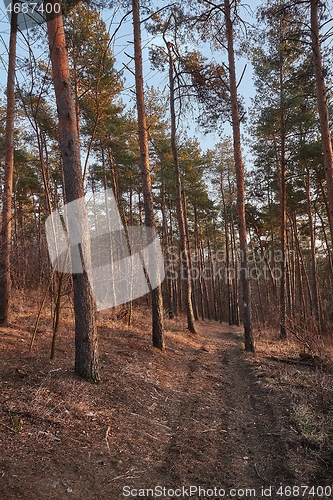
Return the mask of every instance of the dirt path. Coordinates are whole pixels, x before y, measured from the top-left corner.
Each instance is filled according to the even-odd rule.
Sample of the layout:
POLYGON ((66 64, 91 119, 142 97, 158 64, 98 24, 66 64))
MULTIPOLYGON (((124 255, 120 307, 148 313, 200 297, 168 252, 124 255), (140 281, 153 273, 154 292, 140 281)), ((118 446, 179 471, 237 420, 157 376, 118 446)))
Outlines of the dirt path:
POLYGON ((168 463, 176 473, 171 478, 184 485, 191 481, 195 484, 202 484, 206 487, 218 485, 228 488, 260 487, 264 485, 276 485, 283 481, 287 484, 293 479, 285 459, 286 453, 285 444, 280 437, 279 426, 266 394, 260 389, 243 353, 240 343, 235 336, 221 333, 221 328, 206 329, 204 342, 197 355, 189 364, 188 378, 185 385, 188 388, 178 410, 177 418, 173 425, 173 435, 171 444, 167 451, 168 463))
POLYGON ((262 488, 283 486, 304 483, 306 473, 300 469, 296 474, 288 460, 290 447, 296 446, 287 401, 278 401, 259 382, 250 359, 244 352, 239 334, 225 325, 201 323, 199 335, 180 334, 171 323, 167 339, 168 348, 165 354, 151 348, 144 318, 135 330, 100 328, 102 383, 96 388, 71 376, 70 364, 72 359, 71 339, 63 333, 58 348, 58 359, 50 364, 48 355, 49 338, 41 338, 34 354, 18 351, 16 335, 23 336, 22 343, 27 346, 29 339, 13 329, 4 330, 1 350, 2 370, 0 382, 2 387, 0 436, 1 440, 0 487, 2 500, 28 500, 45 499, 110 500, 139 497, 154 498, 221 498, 223 492, 233 498, 253 497, 262 498, 262 488), (14 372, 17 366, 23 367, 29 375, 22 379, 14 372), (206 489, 200 496, 189 486, 206 489), (144 491, 159 486, 158 490, 144 491))
POLYGON ((136 488, 162 484, 171 488, 183 485, 196 485, 208 490, 212 488, 237 489, 254 488, 259 492, 263 486, 294 484, 295 480, 286 459, 286 451, 284 439, 280 434, 281 413, 270 405, 268 395, 260 388, 243 351, 239 337, 225 332, 227 328, 220 325, 211 326, 202 329, 202 336, 198 340, 201 345, 186 360, 181 359, 177 369, 173 362, 169 373, 176 369, 174 375, 173 396, 167 400, 170 411, 166 406, 158 413, 165 416, 165 420, 170 429, 169 438, 159 457, 160 466, 150 468, 148 474, 130 482, 136 488))

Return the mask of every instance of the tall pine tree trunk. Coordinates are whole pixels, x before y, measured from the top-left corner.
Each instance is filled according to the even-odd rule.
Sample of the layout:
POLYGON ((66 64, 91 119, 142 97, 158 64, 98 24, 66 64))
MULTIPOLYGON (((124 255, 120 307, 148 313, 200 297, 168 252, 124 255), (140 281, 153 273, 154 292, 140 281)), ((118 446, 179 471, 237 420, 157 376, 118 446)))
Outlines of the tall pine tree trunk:
POLYGON ((231 214, 230 223, 231 250, 231 257, 233 274, 232 277, 232 284, 233 288, 232 303, 233 307, 232 310, 232 324, 239 326, 240 324, 240 318, 239 295, 239 285, 238 272, 239 266, 238 262, 237 249, 235 229, 234 220, 234 216, 235 215, 231 214))
POLYGON ((320 295, 318 283, 318 275, 317 268, 316 251, 315 230, 314 226, 311 202, 310 179, 310 174, 307 169, 305 184, 307 201, 307 209, 308 213, 310 234, 311 252, 311 266, 312 288, 312 294, 315 313, 316 320, 318 324, 319 332, 321 332, 322 328, 322 319, 320 307, 320 295))
POLYGON ((162 177, 160 193, 161 203, 162 224, 163 242, 165 267, 167 272, 165 283, 165 291, 167 307, 167 313, 169 318, 172 319, 174 318, 173 291, 172 282, 171 276, 168 276, 168 272, 170 268, 171 263, 169 257, 169 241, 167 219, 166 208, 165 185, 164 174, 162 169, 162 177))
MULTIPOLYGON (((134 37, 135 80, 136 88, 136 97, 138 120, 139 141, 140 153, 140 164, 144 199, 145 215, 145 221, 146 225, 152 228, 156 227, 154 215, 152 185, 151 181, 149 157, 148 138, 144 94, 141 37, 140 12, 139 0, 132 0, 132 6, 134 37)), ((152 297, 152 335, 153 345, 161 350, 164 349, 163 332, 163 308, 162 291, 161 284, 151 291, 152 297)))
POLYGON ((14 166, 14 146, 13 142, 14 138, 15 104, 15 79, 16 57, 17 27, 18 14, 13 11, 18 0, 12 0, 12 13, 10 29, 9 52, 7 83, 7 99, 6 120, 5 143, 5 164, 4 181, 2 205, 1 231, 0 248, 0 324, 5 324, 9 321, 9 316, 11 293, 10 257, 11 253, 11 231, 12 209, 13 176, 14 166))
MULTIPOLYGON (((286 225, 287 221, 286 196, 286 139, 284 127, 284 111, 282 111, 280 123, 281 131, 281 148, 280 155, 281 153, 280 168, 280 230, 281 252, 281 266, 280 289, 280 335, 281 339, 286 339, 287 336, 286 323, 287 310, 286 305, 286 280, 287 264, 286 260, 287 256, 287 238, 286 225)), ((283 83, 282 78, 282 71, 280 67, 281 105, 283 107, 283 96, 282 87, 283 83)))
POLYGON ((220 189, 222 200, 222 204, 224 224, 225 248, 225 255, 226 259, 225 264, 226 264, 225 273, 225 281, 227 285, 228 301, 228 317, 229 325, 233 325, 233 312, 232 281, 230 269, 230 264, 229 231, 229 227, 228 216, 225 199, 223 183, 223 175, 221 171, 220 178, 220 189))
POLYGON ((313 61, 316 81, 317 95, 317 103, 320 120, 321 134, 324 161, 324 165, 328 196, 329 220, 332 244, 333 246, 333 153, 329 121, 327 98, 327 90, 325 84, 319 32, 318 10, 319 0, 310 0, 311 10, 311 34, 313 61))
MULTIPOLYGON (((56 99, 59 124, 60 147, 63 167, 66 202, 68 203, 84 197, 84 191, 80 158, 80 153, 74 96, 71 83, 66 44, 62 16, 54 13, 54 6, 60 0, 45 0, 51 13, 46 15, 47 21, 47 29, 52 67, 52 73, 56 99)), ((87 273, 85 271, 80 274, 73 274, 75 325, 75 373, 81 377, 92 382, 99 382, 98 363, 97 330, 95 320, 95 305, 87 273)), ((81 233, 87 240, 89 232, 87 215, 83 207, 77 222, 81 224, 81 233)), ((83 241, 82 246, 85 251, 85 263, 88 268, 90 259, 89 241, 83 241)))
POLYGON ((228 48, 228 57, 230 84, 230 91, 232 111, 232 123, 234 146, 234 157, 236 170, 237 190, 237 201, 238 221, 240 245, 241 259, 241 265, 240 274, 242 286, 243 300, 243 316, 245 340, 245 350, 251 352, 255 352, 252 329, 251 306, 251 295, 249 279, 248 256, 248 251, 246 235, 245 198, 244 187, 244 167, 242 157, 241 146, 240 123, 238 102, 234 50, 234 38, 233 27, 231 17, 230 0, 224 0, 224 7, 228 48))
POLYGON ((176 191, 176 196, 177 212, 179 231, 179 237, 181 258, 180 262, 182 283, 184 288, 184 297, 187 319, 187 323, 189 331, 196 334, 194 314, 192 303, 192 288, 190 272, 190 263, 188 251, 186 229, 183 202, 183 196, 182 192, 180 168, 177 146, 176 133, 176 121, 175 106, 173 61, 171 44, 166 41, 169 59, 169 74, 170 96, 171 133, 171 145, 173 157, 176 191))

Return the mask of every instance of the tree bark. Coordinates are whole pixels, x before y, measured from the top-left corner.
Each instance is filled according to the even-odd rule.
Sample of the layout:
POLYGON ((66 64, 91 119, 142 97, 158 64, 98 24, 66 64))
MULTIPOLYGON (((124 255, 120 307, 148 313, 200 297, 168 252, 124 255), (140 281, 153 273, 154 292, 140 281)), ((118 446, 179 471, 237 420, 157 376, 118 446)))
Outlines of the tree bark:
POLYGON ((13 176, 14 166, 14 132, 15 110, 15 80, 16 58, 17 28, 18 14, 13 11, 18 0, 13 0, 10 30, 9 51, 7 82, 7 100, 6 119, 5 142, 5 165, 2 210, 0 250, 0 324, 4 325, 8 323, 10 311, 11 289, 11 275, 10 271, 11 253, 11 231, 12 209, 13 176))
POLYGON ((318 283, 317 261, 316 256, 316 245, 315 238, 316 238, 312 212, 311 200, 310 183, 310 175, 309 170, 307 170, 305 183, 307 202, 307 209, 308 213, 310 234, 311 252, 311 264, 312 286, 312 294, 315 312, 315 316, 318 324, 319 332, 321 332, 322 328, 322 317, 320 307, 320 295, 318 283))
MULTIPOLYGON (((133 27, 134 29, 134 49, 135 71, 136 96, 140 154, 140 164, 144 199, 145 215, 145 222, 148 227, 156 228, 154 213, 152 185, 150 171, 148 137, 146 116, 143 79, 142 56, 140 9, 139 0, 132 0, 133 27)), ((160 285, 151 290, 152 302, 152 335, 153 345, 162 350, 164 349, 163 330, 163 310, 162 289, 160 285)))
POLYGON ((281 148, 280 155, 281 153, 280 168, 280 230, 281 252, 281 266, 280 289, 280 335, 281 339, 287 339, 286 320, 286 279, 287 265, 286 261, 287 253, 287 243, 286 224, 287 220, 286 197, 286 142, 284 113, 283 106, 284 106, 283 99, 283 83, 282 68, 281 66, 280 71, 281 113, 280 121, 281 133, 280 132, 281 140, 281 148))
POLYGON ((232 300, 232 324, 238 326, 240 325, 240 318, 239 295, 239 286, 238 267, 239 269, 238 261, 236 240, 234 220, 234 216, 232 213, 230 219, 231 255, 232 267, 233 271, 232 282, 233 289, 232 300))
POLYGON ((185 239, 189 265, 188 267, 190 271, 191 285, 191 300, 193 312, 194 321, 198 321, 198 314, 197 309, 195 289, 195 285, 193 277, 192 272, 191 272, 193 268, 190 248, 189 231, 187 213, 187 209, 186 194, 182 191, 183 197, 182 195, 183 208, 185 227, 185 239))
POLYGON ((333 246, 333 153, 329 121, 327 98, 327 89, 325 84, 320 40, 319 35, 319 31, 318 10, 319 0, 310 0, 311 12, 311 34, 313 61, 316 81, 318 113, 319 113, 323 153, 325 174, 327 186, 329 214, 329 222, 332 244, 333 246))
POLYGON ((230 260, 229 237, 229 229, 228 216, 225 199, 223 183, 223 175, 221 171, 220 176, 220 189, 222 200, 222 204, 224 224, 224 228, 226 260, 225 265, 226 263, 225 274, 225 281, 227 285, 228 299, 228 315, 229 325, 233 325, 233 309, 232 286, 232 280, 230 270, 230 260))
POLYGON ((173 157, 174 171, 175 176, 176 192, 177 214, 179 230, 179 238, 181 258, 180 263, 182 284, 184 285, 184 296, 187 318, 187 323, 189 331, 196 334, 194 314, 192 303, 192 289, 190 271, 190 265, 186 237, 186 230, 184 213, 182 197, 183 197, 181 183, 181 179, 178 152, 177 148, 176 131, 175 99, 174 94, 174 80, 173 61, 171 44, 166 42, 169 60, 169 74, 170 96, 171 133, 171 145, 173 157))
POLYGON ((255 352, 252 329, 251 300, 251 293, 249 279, 248 256, 248 251, 246 233, 245 199, 244 186, 244 168, 242 156, 241 145, 240 123, 238 101, 234 49, 234 38, 233 27, 231 17, 230 0, 224 0, 224 7, 228 48, 228 57, 230 84, 230 92, 232 111, 232 123, 234 146, 234 157, 236 170, 237 190, 237 201, 238 221, 240 245, 241 257, 241 265, 240 274, 242 286, 243 298, 243 317, 245 340, 245 350, 251 352, 255 352))
POLYGON ((172 282, 173 276, 168 276, 168 272, 170 269, 171 263, 169 257, 169 241, 167 219, 166 208, 165 185, 164 174, 162 170, 162 177, 160 194, 161 200, 162 227, 163 238, 164 256, 166 272, 165 289, 167 308, 167 312, 169 319, 174 319, 173 291, 172 282))
MULTIPOLYGON (((84 191, 80 158, 80 152, 74 96, 71 84, 66 44, 62 16, 54 13, 54 4, 60 0, 45 0, 51 13, 46 14, 48 37, 52 67, 52 73, 56 99, 59 124, 60 147, 63 167, 66 202, 68 203, 84 197, 84 191)), ((75 325, 75 373, 81 377, 92 382, 99 382, 98 361, 98 351, 97 332, 95 320, 95 306, 91 288, 86 271, 80 274, 73 274, 75 325)), ((79 222, 81 226, 81 234, 87 238, 89 233, 87 213, 80 213, 79 222)), ((89 241, 84 242, 86 268, 88 267, 90 258, 89 241)))

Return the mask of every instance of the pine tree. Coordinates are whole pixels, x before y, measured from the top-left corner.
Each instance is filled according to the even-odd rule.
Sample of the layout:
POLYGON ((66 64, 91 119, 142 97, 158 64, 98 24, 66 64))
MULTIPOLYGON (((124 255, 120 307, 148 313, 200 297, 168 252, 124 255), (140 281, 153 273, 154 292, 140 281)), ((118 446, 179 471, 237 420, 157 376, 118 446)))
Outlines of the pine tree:
POLYGON ((5 324, 9 321, 11 293, 11 265, 10 267, 11 256, 12 200, 14 163, 14 133, 15 111, 15 83, 16 61, 16 48, 17 32, 18 14, 15 12, 16 0, 12 0, 12 11, 10 29, 9 54, 7 80, 7 108, 6 121, 5 142, 4 146, 5 150, 5 170, 2 207, 0 251, 0 324, 5 324))
MULTIPOLYGON (((150 171, 149 155, 148 134, 144 94, 142 59, 141 33, 140 22, 140 9, 139 0, 132 0, 132 7, 134 34, 134 48, 135 70, 136 94, 136 98, 138 121, 140 156, 141 162, 140 161, 145 209, 145 222, 148 227, 156 229, 153 201, 152 185, 150 171)), ((153 345, 162 350, 164 349, 163 330, 163 312, 162 289, 159 285, 151 291, 152 299, 152 331, 153 345)))
MULTIPOLYGON (((66 204, 84 197, 83 181, 81 167, 79 141, 74 98, 71 82, 65 36, 62 16, 54 13, 56 0, 45 0, 52 6, 51 13, 47 14, 47 29, 53 78, 58 112, 60 144, 64 176, 66 204)), ((95 305, 87 273, 73 274, 75 325, 75 373, 81 377, 92 382, 99 382, 98 361, 98 351, 97 332, 95 320, 95 305)), ((86 266, 89 268, 89 262, 90 254, 88 236, 89 232, 87 214, 83 211, 76 222, 80 225, 80 233, 85 239, 82 244, 86 266)), ((49 6, 46 12, 50 11, 49 6)))
POLYGON ((241 266, 240 275, 242 284, 243 302, 243 317, 245 340, 245 349, 250 352, 255 352, 252 329, 251 294, 249 277, 248 254, 246 227, 245 202, 244 181, 244 168, 241 147, 240 122, 235 64, 234 45, 234 33, 231 12, 230 0, 224 0, 224 9, 228 47, 228 58, 232 122, 234 150, 234 156, 236 172, 237 186, 237 200, 238 222, 241 258, 241 266))

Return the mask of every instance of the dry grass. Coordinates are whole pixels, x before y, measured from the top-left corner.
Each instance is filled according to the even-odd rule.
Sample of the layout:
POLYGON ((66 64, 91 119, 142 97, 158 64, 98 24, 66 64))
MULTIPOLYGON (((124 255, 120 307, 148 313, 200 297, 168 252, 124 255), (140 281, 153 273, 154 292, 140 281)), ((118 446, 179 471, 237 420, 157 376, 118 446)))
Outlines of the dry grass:
MULTIPOLYGON (((291 335, 287 341, 280 341, 277 331, 262 335, 257 345, 257 353, 254 365, 256 373, 262 385, 270 391, 277 397, 289 401, 290 405, 294 431, 298 433, 304 445, 316 453, 330 446, 333 435, 333 356, 332 347, 321 341, 312 342, 317 348, 315 352, 320 354, 320 359, 318 354, 303 357, 305 352, 303 339, 291 335)), ((308 344, 310 339, 304 339, 308 344)))

